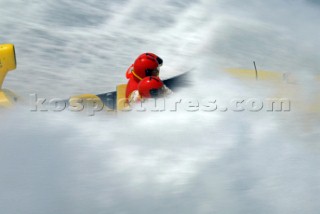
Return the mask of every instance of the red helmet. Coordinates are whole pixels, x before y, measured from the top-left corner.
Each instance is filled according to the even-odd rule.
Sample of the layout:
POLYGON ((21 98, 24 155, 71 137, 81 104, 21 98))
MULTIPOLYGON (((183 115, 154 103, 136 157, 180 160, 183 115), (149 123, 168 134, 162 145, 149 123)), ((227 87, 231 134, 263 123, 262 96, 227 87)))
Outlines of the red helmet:
POLYGON ((156 70, 158 67, 162 66, 163 62, 163 60, 159 57, 156 55, 152 53, 143 53, 145 54, 141 54, 135 61, 133 65, 133 75, 140 80, 147 76, 151 76, 152 75, 152 71, 156 70))
POLYGON ((150 77, 145 77, 145 78, 141 80, 138 86, 139 94, 144 98, 156 97, 162 94, 162 89, 164 85, 160 78, 155 76, 148 76, 150 77))

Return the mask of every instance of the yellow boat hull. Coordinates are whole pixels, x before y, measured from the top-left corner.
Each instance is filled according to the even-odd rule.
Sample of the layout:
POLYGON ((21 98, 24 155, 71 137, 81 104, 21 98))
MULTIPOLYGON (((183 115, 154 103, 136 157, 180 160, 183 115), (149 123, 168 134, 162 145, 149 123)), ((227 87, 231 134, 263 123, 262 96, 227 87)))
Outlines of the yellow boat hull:
POLYGON ((17 96, 12 92, 6 89, 2 89, 2 86, 6 76, 8 72, 15 69, 17 64, 16 63, 15 49, 13 44, 0 44, 0 107, 11 107, 17 100, 17 96))

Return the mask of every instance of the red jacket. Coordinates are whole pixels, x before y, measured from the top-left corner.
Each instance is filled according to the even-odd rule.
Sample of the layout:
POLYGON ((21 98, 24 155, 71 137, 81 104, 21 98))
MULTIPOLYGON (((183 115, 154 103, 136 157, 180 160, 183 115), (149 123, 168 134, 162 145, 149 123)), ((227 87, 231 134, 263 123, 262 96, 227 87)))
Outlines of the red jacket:
POLYGON ((138 85, 141 79, 137 77, 137 76, 133 74, 133 65, 132 65, 127 69, 126 74, 126 78, 129 79, 129 80, 127 84, 126 91, 126 98, 128 99, 132 92, 136 90, 138 90, 138 85))
POLYGON ((139 79, 137 82, 136 78, 132 77, 133 78, 130 78, 127 84, 126 91, 126 98, 128 99, 130 95, 133 91, 138 90, 138 85, 140 81, 139 79))

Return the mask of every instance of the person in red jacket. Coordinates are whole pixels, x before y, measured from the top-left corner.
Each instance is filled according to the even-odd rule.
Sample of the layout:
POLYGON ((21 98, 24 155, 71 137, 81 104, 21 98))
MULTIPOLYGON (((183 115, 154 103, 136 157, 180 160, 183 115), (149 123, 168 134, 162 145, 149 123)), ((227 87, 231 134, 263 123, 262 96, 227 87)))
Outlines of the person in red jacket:
MULTIPOLYGON (((126 91, 126 97, 128 101, 129 104, 135 102, 140 99, 140 95, 138 89, 139 82, 146 77, 151 76, 159 77, 160 68, 163 64, 163 60, 160 57, 153 53, 143 53, 135 60, 134 64, 131 65, 128 69, 126 73, 126 76, 128 80, 126 91)), ((171 94, 171 90, 164 86, 165 90, 166 90, 167 94, 171 94)))

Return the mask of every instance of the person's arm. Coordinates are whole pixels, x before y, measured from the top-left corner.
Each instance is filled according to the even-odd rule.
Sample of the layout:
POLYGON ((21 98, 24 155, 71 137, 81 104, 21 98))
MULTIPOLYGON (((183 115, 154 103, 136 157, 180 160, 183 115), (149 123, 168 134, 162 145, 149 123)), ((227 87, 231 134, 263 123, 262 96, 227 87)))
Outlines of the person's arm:
POLYGON ((172 93, 174 92, 165 85, 163 85, 163 89, 165 97, 166 96, 174 94, 172 93))
POLYGON ((128 99, 128 102, 130 106, 141 100, 141 97, 138 90, 134 90, 130 95, 128 99))

